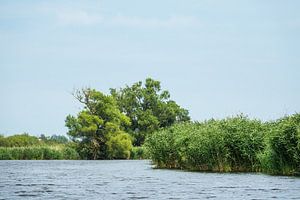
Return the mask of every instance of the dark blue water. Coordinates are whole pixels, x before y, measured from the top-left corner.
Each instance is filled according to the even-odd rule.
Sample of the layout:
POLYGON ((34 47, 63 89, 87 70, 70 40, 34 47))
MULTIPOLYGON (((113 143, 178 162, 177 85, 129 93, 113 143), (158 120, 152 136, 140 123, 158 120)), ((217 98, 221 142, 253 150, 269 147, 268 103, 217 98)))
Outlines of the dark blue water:
POLYGON ((237 174, 203 173, 153 169, 149 161, 0 161, 0 199, 300 199, 300 178, 243 173, 237 174))

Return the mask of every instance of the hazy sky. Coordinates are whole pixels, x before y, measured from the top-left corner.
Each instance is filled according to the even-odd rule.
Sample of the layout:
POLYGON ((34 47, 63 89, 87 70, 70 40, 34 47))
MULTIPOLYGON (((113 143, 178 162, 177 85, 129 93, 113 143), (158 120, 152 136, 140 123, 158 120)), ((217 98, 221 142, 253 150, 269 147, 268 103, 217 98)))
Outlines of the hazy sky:
POLYGON ((0 133, 7 135, 25 132, 37 135, 42 134, 65 134, 64 120, 66 115, 78 113, 80 106, 70 94, 74 88, 89 86, 105 92, 110 88, 120 87, 150 77, 160 80, 163 88, 169 90, 173 99, 190 111, 193 120, 199 120, 229 116, 242 112, 252 117, 268 120, 300 111, 300 1, 296 0, 265 0, 234 0, 184 0, 180 1, 170 0, 132 1, 128 0, 86 1, 25 1, 1 0, 0 8, 0 133))

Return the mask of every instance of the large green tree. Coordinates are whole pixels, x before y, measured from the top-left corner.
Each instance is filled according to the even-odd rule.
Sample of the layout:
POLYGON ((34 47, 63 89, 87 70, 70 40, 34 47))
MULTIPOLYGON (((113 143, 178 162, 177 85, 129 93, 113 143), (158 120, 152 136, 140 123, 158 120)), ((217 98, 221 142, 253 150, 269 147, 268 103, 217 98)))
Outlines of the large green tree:
POLYGON ((68 134, 73 141, 77 142, 80 155, 84 158, 89 159, 103 159, 124 158, 128 158, 131 147, 131 139, 129 135, 122 131, 122 127, 130 125, 130 120, 128 117, 121 113, 114 98, 109 95, 106 95, 93 89, 87 88, 88 89, 77 90, 73 95, 78 101, 84 105, 84 108, 75 116, 68 115, 65 122, 68 129, 68 134), (113 145, 115 149, 111 149, 113 145), (118 153, 114 152, 118 151, 118 153))
POLYGON ((120 111, 130 118, 131 122, 130 126, 126 126, 126 130, 135 138, 134 145, 139 146, 143 143, 146 136, 148 134, 163 127, 167 127, 177 122, 188 121, 190 120, 189 114, 187 110, 182 108, 174 101, 170 99, 170 93, 165 90, 161 90, 161 85, 159 81, 147 78, 144 85, 141 81, 133 84, 132 86, 127 86, 123 88, 117 89, 111 89, 111 94, 116 100, 119 107, 120 111))

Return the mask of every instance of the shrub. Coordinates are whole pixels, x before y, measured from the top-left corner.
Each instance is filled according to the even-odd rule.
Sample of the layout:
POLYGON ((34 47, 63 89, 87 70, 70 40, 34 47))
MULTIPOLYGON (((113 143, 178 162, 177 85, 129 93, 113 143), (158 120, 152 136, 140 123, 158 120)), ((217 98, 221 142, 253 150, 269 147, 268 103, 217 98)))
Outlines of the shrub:
POLYGON ((115 136, 111 136, 108 141, 107 143, 108 149, 108 157, 111 159, 129 159, 130 157, 130 152, 132 148, 132 144, 131 139, 129 135, 125 133, 120 133, 115 136))
POLYGON ((147 155, 146 148, 142 146, 138 146, 136 147, 132 147, 130 155, 130 159, 147 159, 147 155))
POLYGON ((62 152, 63 152, 63 158, 66 159, 74 160, 79 159, 79 156, 76 150, 72 148, 68 147, 64 148, 62 152))

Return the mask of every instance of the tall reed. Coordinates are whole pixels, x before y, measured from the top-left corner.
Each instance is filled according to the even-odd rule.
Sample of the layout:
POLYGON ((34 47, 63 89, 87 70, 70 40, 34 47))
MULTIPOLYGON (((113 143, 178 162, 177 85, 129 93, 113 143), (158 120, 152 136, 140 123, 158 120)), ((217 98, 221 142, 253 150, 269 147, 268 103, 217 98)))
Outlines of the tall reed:
POLYGON ((68 160, 79 159, 79 156, 77 152, 72 148, 61 146, 28 146, 26 147, 0 147, 0 160, 54 160, 59 159, 68 160))
POLYGON ((257 171, 261 171, 273 174, 284 174, 288 175, 300 173, 300 115, 296 114, 291 116, 280 119, 274 122, 270 122, 262 123, 261 121, 250 119, 245 116, 241 115, 220 120, 210 120, 201 122, 177 124, 169 128, 160 130, 151 135, 147 138, 145 146, 151 159, 158 167, 165 168, 174 168, 203 171, 233 172, 240 171, 252 172, 257 171))

